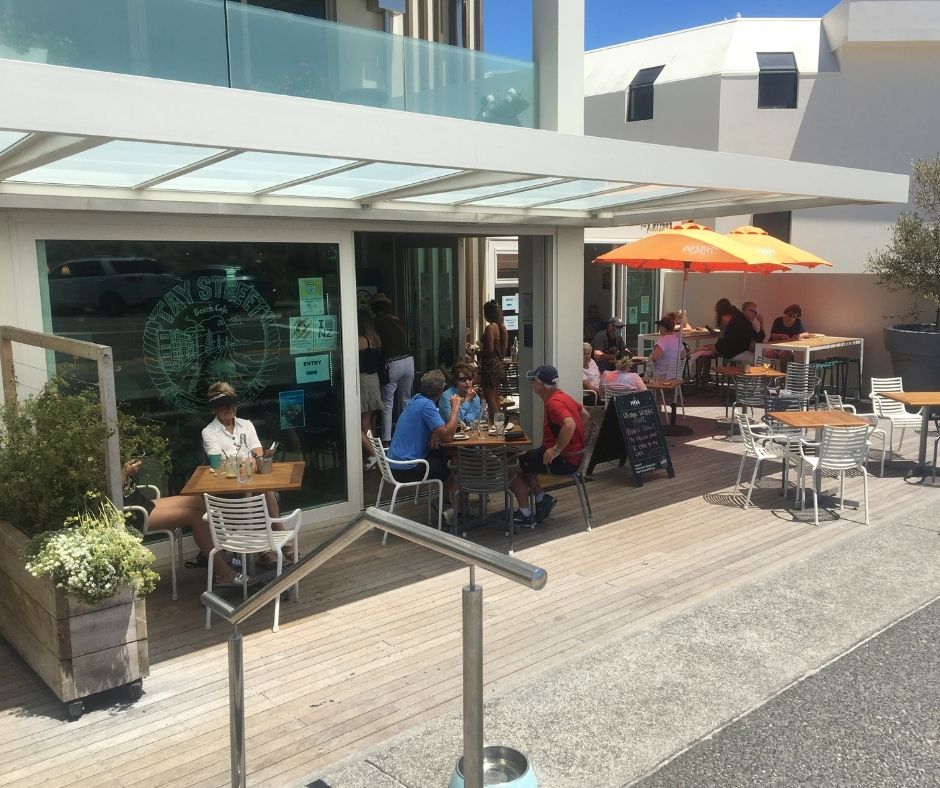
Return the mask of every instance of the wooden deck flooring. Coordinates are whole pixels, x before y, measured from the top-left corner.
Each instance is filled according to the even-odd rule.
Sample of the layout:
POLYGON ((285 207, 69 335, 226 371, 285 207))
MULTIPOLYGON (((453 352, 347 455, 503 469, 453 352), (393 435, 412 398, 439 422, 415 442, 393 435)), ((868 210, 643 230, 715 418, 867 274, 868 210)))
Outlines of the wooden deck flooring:
MULTIPOLYGON (((819 526, 794 521, 779 495, 779 467, 773 464, 746 512, 732 490, 742 444, 713 439, 715 408, 688 408, 694 436, 671 441, 676 478, 652 473, 642 488, 634 488, 628 475, 614 466, 600 466, 588 488, 595 514, 594 531, 586 533, 574 488, 564 489, 549 524, 517 536, 516 556, 549 570, 546 589, 536 593, 484 572, 477 575, 484 588, 485 681, 488 694, 503 691, 552 666, 850 536, 866 529, 858 511, 819 526)), ((281 605, 281 632, 272 635, 270 608, 257 614, 245 637, 245 658, 248 772, 252 785, 278 785, 292 781, 460 706, 461 678, 460 592, 468 573, 450 560, 394 538, 383 548, 377 534, 369 534, 302 583, 300 603, 281 605)), ((133 704, 121 703, 119 695, 105 696, 78 721, 67 722, 61 705, 0 640, 0 758, 5 764, 0 785, 221 786, 229 780, 226 625, 219 623, 206 633, 199 601, 203 572, 181 570, 180 602, 171 602, 167 582, 148 600, 151 669, 143 698, 133 704)), ((906 485, 895 470, 882 479, 871 477, 871 526, 937 499, 937 488, 906 485)), ((499 526, 473 532, 472 538, 502 551, 507 545, 499 526)), ((860 480, 847 482, 848 497, 861 498, 860 480)), ((916 454, 916 438, 907 437, 904 457, 916 454)), ((307 537, 306 549, 326 536, 321 532, 307 537)))

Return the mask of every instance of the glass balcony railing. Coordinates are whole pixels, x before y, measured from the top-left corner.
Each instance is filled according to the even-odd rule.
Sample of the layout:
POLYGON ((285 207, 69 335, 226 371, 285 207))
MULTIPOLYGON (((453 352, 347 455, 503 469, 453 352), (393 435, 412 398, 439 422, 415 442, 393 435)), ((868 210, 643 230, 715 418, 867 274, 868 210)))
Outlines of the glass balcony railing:
POLYGON ((282 94, 533 128, 537 123, 535 64, 488 54, 275 11, 228 0, 5 0, 0 3, 0 58, 39 61, 58 65, 282 94))

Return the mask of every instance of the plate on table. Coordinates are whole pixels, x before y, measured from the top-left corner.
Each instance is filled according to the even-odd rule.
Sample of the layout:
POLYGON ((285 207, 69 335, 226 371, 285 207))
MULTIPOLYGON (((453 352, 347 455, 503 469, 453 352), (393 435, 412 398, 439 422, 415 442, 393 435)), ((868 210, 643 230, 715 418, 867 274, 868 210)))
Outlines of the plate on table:
POLYGON ((456 441, 469 440, 469 435, 462 433, 454 433, 452 440, 456 441))

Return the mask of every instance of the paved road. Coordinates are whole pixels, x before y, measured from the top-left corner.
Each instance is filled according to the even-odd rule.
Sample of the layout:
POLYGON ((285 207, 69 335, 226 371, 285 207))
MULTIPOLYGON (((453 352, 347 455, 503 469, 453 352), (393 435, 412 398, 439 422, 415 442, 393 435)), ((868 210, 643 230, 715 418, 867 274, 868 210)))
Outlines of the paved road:
POLYGON ((709 739, 697 743, 649 777, 631 785, 643 788, 766 786, 892 786, 940 786, 940 603, 935 601, 728 726, 709 739))

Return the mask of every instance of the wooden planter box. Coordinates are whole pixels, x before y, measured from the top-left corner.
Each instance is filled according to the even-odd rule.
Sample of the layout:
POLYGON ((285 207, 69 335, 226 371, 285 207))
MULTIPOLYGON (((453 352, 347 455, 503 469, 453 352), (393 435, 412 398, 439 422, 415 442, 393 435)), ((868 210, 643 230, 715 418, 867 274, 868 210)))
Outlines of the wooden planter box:
POLYGON ((26 536, 6 522, 0 521, 0 633, 63 702, 67 704, 70 715, 79 716, 83 710, 82 699, 98 692, 127 685, 133 697, 139 696, 141 679, 149 674, 145 601, 135 599, 130 588, 126 588, 106 602, 91 606, 72 599, 54 585, 50 578, 35 578, 24 567, 22 552, 28 540, 26 536))

